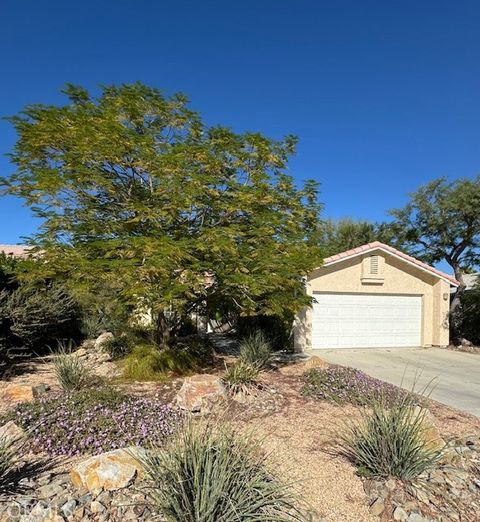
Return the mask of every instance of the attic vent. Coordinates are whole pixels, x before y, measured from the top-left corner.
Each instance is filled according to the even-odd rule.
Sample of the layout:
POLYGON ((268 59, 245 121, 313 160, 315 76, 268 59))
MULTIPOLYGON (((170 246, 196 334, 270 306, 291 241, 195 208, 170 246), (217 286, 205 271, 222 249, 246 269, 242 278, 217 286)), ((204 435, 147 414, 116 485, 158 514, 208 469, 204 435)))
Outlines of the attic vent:
POLYGON ((370 274, 374 275, 378 275, 379 273, 379 261, 378 256, 374 255, 375 256, 370 256, 370 274))

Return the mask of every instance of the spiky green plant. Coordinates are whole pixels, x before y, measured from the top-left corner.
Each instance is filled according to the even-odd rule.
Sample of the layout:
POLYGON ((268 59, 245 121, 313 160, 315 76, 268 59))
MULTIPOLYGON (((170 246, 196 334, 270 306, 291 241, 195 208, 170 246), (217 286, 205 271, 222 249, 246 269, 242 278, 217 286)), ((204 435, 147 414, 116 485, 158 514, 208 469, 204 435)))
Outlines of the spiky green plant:
POLYGON ((234 363, 227 368, 224 376, 223 377, 223 381, 229 390, 233 393, 245 393, 251 390, 251 389, 257 382, 259 373, 259 369, 257 365, 247 362, 242 359, 237 359, 234 363))
POLYGON ((270 522, 297 521, 304 520, 297 506, 297 500, 290 487, 278 479, 276 472, 272 470, 258 442, 251 435, 238 433, 232 428, 222 423, 198 423, 188 420, 185 426, 167 446, 153 448, 139 458, 150 486, 148 490, 148 502, 169 522, 240 522, 245 521, 270 522))
POLYGON ((243 339, 240 344, 240 358, 246 362, 255 365, 260 368, 262 368, 266 366, 270 360, 272 351, 270 343, 264 333, 260 330, 257 330, 243 339))
POLYGON ((72 354, 72 346, 60 342, 56 353, 53 357, 54 373, 60 385, 64 391, 73 391, 88 387, 99 381, 85 365, 80 358, 72 354))
POLYGON ((364 473, 378 477, 396 477, 405 481, 411 481, 426 471, 434 467, 442 454, 442 449, 431 445, 425 435, 427 424, 425 420, 426 410, 416 406, 416 399, 414 395, 410 394, 397 404, 390 405, 381 399, 374 402, 371 410, 365 410, 360 421, 346 428, 346 432, 340 436, 340 451, 356 465, 364 473))

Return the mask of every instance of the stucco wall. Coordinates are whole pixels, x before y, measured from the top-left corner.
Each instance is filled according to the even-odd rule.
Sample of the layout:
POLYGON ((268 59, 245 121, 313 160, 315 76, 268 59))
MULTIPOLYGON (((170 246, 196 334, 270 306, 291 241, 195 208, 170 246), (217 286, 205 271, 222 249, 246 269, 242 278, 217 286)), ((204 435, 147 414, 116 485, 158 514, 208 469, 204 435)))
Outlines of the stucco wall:
MULTIPOLYGON (((381 284, 376 284, 362 282, 364 262, 372 253, 339 262, 331 266, 318 269, 311 273, 306 282, 306 291, 308 295, 312 295, 316 292, 417 295, 422 296, 422 346, 447 345, 449 340, 448 321, 448 313, 449 301, 444 299, 444 295, 448 296, 449 286, 446 282, 405 262, 380 251, 374 254, 380 256, 381 268, 381 284)), ((309 307, 297 317, 295 328, 295 350, 302 351, 311 348, 311 331, 312 311, 309 307)))

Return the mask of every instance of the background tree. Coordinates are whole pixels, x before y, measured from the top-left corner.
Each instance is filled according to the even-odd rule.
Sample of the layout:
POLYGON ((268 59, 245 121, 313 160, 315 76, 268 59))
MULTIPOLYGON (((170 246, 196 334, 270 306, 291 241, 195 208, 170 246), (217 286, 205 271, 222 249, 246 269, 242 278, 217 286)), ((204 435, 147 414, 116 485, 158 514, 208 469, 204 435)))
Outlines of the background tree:
POLYGON ((320 243, 324 249, 325 256, 334 255, 347 250, 375 241, 380 241, 389 244, 394 241, 393 232, 388 224, 384 223, 373 223, 366 221, 356 221, 350 218, 343 218, 339 220, 328 219, 322 222, 320 229, 321 235, 320 243))
POLYGON ((70 285, 91 292, 99 291, 104 283, 118 285, 118 298, 127 306, 137 306, 139 302, 154 313, 158 340, 165 341, 186 315, 195 310, 210 312, 209 302, 225 301, 242 315, 279 315, 293 313, 306 303, 301 278, 320 262, 316 233, 319 208, 315 182, 309 181, 300 190, 285 172, 289 155, 294 152, 295 140, 292 136, 276 142, 257 133, 236 133, 226 128, 205 126, 198 115, 188 108, 186 98, 178 93, 167 99, 156 89, 138 84, 104 87, 98 99, 93 97, 84 89, 70 85, 64 90, 70 102, 63 106, 32 105, 11 119, 19 137, 11 157, 18 168, 13 175, 2 181, 7 193, 21 197, 44 222, 33 240, 44 251, 37 275, 62 277, 70 285))
POLYGON ((480 261, 480 176, 473 179, 459 179, 450 183, 442 177, 421 187, 414 193, 410 195, 410 201, 404 208, 391 211, 395 219, 394 229, 404 244, 414 255, 431 264, 444 260, 451 266, 456 278, 460 284, 452 301, 450 309, 454 334, 461 321, 461 299, 465 289, 463 274, 477 267, 480 261))

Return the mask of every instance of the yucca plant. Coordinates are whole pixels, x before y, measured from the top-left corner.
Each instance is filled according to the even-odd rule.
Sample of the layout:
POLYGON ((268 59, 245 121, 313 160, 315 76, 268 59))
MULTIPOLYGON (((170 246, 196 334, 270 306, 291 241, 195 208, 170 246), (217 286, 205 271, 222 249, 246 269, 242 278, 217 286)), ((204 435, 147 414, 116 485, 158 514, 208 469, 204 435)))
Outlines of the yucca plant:
POLYGON ((416 399, 413 394, 409 394, 399 403, 392 405, 381 399, 374 401, 371 410, 364 410, 362 418, 358 423, 346 428, 346 433, 340 436, 340 451, 348 458, 365 474, 380 477, 396 477, 405 481, 410 481, 416 478, 424 472, 434 467, 442 454, 442 449, 430 445, 425 434, 427 424, 425 420, 426 410, 416 406, 416 399))
POLYGON ((265 367, 271 359, 272 351, 270 343, 264 333, 260 330, 257 330, 243 339, 240 344, 240 358, 245 362, 256 365, 259 369, 265 367))
POLYGON ((53 358, 54 372, 59 383, 64 391, 72 391, 81 389, 92 385, 99 380, 93 374, 85 365, 80 358, 72 354, 72 345, 59 342, 58 349, 53 358))
POLYGON ((224 423, 198 422, 187 420, 184 427, 172 441, 165 446, 153 447, 139 458, 149 485, 147 498, 152 507, 169 522, 238 522, 247 521, 268 522, 297 521, 304 520, 297 506, 297 500, 290 487, 282 482, 271 469, 259 443, 251 435, 239 433, 224 423))
POLYGON ((223 377, 223 381, 231 393, 248 393, 257 382, 259 373, 259 369, 257 365, 247 362, 242 359, 237 359, 233 364, 226 368, 226 371, 223 377))

